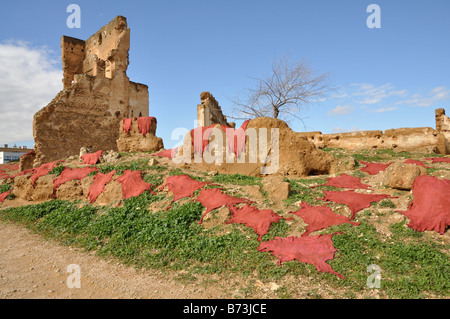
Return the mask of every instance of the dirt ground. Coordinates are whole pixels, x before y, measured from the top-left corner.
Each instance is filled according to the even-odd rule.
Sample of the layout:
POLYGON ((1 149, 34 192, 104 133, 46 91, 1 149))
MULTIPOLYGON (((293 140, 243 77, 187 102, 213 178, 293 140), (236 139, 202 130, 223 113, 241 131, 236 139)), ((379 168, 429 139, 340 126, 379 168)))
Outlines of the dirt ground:
POLYGON ((172 274, 167 274, 157 271, 142 271, 113 262, 104 260, 100 257, 68 247, 62 246, 49 241, 21 226, 2 221, 0 221, 0 299, 145 299, 182 299, 189 298, 198 299, 221 298, 220 291, 205 288, 200 284, 191 283, 186 285, 174 279, 172 274), (68 272, 67 267, 73 264, 78 265, 80 269, 80 288, 69 288, 67 282, 73 271, 68 272))

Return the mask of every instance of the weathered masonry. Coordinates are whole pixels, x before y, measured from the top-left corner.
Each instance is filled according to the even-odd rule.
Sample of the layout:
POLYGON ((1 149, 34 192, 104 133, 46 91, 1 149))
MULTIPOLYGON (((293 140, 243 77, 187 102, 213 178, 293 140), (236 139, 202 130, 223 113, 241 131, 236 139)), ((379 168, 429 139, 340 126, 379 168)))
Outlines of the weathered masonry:
POLYGON ((145 117, 149 115, 149 103, 148 86, 130 81, 126 73, 129 64, 130 32, 125 17, 118 16, 85 41, 65 36, 61 40, 61 53, 63 69, 63 80, 64 89, 45 107, 35 114, 33 124, 33 131, 36 155, 35 166, 48 162, 78 154, 81 147, 89 147, 92 151, 101 150, 117 150, 116 144, 122 119, 133 117, 145 117))

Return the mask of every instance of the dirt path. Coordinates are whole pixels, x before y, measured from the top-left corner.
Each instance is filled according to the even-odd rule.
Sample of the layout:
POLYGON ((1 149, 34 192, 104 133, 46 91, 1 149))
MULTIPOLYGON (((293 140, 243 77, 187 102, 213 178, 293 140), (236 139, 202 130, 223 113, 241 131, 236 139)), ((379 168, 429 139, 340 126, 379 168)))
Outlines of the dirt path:
POLYGON ((171 276, 157 271, 141 271, 112 262, 107 261, 97 256, 45 240, 23 227, 6 222, 0 221, 0 299, 68 298, 81 299, 92 298, 96 299, 117 298, 183 299, 188 298, 221 298, 217 291, 208 290, 205 286, 193 284, 185 285, 171 278, 171 276), (68 272, 67 267, 73 264, 78 265, 80 270, 80 288, 69 288, 67 282, 69 276, 74 275, 74 271, 68 272))

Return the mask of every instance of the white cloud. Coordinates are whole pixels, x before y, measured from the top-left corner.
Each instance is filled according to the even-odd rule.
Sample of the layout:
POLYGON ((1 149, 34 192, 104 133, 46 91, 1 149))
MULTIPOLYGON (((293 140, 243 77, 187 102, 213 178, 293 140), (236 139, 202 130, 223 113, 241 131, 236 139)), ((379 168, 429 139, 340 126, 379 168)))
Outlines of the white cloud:
POLYGON ((341 105, 343 106, 338 106, 333 109, 329 111, 328 111, 327 115, 331 116, 332 115, 343 115, 352 113, 354 110, 354 108, 349 105, 341 105))
POLYGON ((350 130, 342 128, 338 126, 333 128, 332 133, 340 133, 353 132, 360 131, 359 127, 353 126, 350 130))
POLYGON ((368 105, 380 103, 384 99, 394 96, 404 97, 408 94, 407 90, 395 90, 395 87, 388 83, 382 85, 378 87, 372 84, 364 83, 355 83, 351 85, 358 87, 357 91, 352 94, 352 96, 361 97, 364 99, 358 101, 359 104, 368 105))
POLYGON ((378 113, 388 112, 393 111, 398 109, 398 107, 385 107, 383 108, 379 108, 373 111, 373 112, 378 113))
POLYGON ((62 72, 57 65, 57 61, 51 58, 51 52, 45 47, 34 48, 25 42, 15 41, 17 42, 0 43, 0 132, 0 144, 11 143, 19 141, 32 140, 32 127, 33 115, 43 107, 47 105, 62 88, 62 72))
POLYGON ((440 86, 429 90, 428 95, 424 96, 420 94, 415 94, 408 99, 399 101, 393 104, 400 105, 407 104, 413 106, 429 107, 435 105, 435 107, 439 103, 450 99, 450 89, 448 89, 444 86, 440 86))

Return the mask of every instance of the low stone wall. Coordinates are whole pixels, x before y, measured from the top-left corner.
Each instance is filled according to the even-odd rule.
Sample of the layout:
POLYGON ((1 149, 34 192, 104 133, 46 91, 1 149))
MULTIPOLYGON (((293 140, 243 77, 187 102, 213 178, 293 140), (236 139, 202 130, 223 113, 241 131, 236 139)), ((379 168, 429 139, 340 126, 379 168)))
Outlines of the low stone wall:
POLYGON ((320 132, 305 132, 299 133, 320 148, 340 148, 348 150, 377 149, 392 149, 398 151, 434 152, 440 154, 450 154, 450 119, 446 116, 444 109, 436 109, 436 129, 428 127, 390 129, 385 131, 378 130, 368 131, 360 131, 344 133, 330 134, 323 134, 320 132))

